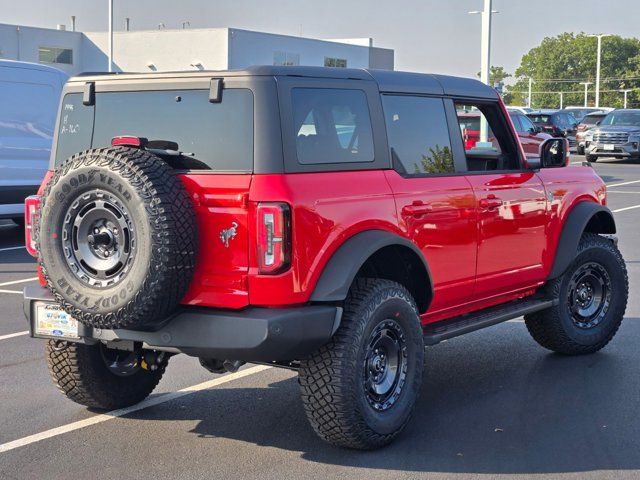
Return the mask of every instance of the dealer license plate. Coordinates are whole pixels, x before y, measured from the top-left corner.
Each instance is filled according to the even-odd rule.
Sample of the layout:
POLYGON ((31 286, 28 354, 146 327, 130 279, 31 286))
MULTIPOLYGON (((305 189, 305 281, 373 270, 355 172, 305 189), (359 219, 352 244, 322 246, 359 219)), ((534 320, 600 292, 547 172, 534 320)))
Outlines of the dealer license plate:
POLYGON ((65 338, 78 338, 78 324, 76 320, 67 313, 57 304, 36 303, 35 335, 42 335, 65 338))
POLYGON ((613 151, 615 149, 615 145, 613 144, 604 144, 603 147, 604 151, 605 150, 613 151))

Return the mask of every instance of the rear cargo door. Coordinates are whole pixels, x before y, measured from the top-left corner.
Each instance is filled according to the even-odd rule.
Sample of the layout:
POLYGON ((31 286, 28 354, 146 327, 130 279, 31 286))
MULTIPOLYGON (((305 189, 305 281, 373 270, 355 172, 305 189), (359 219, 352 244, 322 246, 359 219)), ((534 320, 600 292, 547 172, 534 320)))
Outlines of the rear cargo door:
POLYGON ((198 220, 199 252, 194 279, 183 302, 192 305, 240 308, 248 304, 247 276, 249 259, 248 230, 248 196, 254 165, 254 98, 252 90, 239 80, 226 81, 220 98, 211 99, 210 78, 166 83, 151 80, 143 85, 123 81, 98 83, 96 87, 95 106, 84 106, 79 93, 69 93, 64 103, 72 114, 60 118, 55 164, 60 164, 66 157, 83 149, 109 147, 114 137, 127 136, 149 139, 148 148, 169 163, 177 172, 191 196, 198 220), (73 134, 69 134, 69 125, 73 126, 73 134))

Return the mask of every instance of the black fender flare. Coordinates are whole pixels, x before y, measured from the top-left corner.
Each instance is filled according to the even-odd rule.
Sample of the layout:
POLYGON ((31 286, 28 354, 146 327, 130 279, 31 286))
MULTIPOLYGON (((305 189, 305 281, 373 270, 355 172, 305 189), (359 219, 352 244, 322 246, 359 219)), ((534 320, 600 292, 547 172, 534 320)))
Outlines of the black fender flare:
POLYGON ((589 201, 584 201, 579 203, 572 209, 564 223, 558 244, 556 250, 554 261, 551 271, 548 277, 549 280, 560 277, 567 269, 575 257, 580 239, 585 231, 601 234, 616 234, 616 228, 612 212, 606 207, 600 204, 589 201))
POLYGON ((313 302, 330 302, 343 301, 347 296, 349 290, 358 272, 368 259, 380 249, 394 245, 408 248, 412 250, 420 260, 424 269, 424 281, 428 283, 430 291, 429 299, 433 299, 433 284, 431 274, 427 263, 420 249, 408 239, 384 230, 368 230, 354 235, 344 242, 334 253, 327 263, 314 289, 310 299, 313 302))

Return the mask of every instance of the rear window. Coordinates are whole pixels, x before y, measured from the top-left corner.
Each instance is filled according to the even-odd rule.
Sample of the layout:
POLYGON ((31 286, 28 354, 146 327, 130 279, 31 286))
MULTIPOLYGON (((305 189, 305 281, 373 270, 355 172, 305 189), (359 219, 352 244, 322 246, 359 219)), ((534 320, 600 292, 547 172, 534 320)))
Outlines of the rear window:
POLYGON ((93 107, 83 106, 80 94, 69 94, 65 96, 59 129, 56 163, 59 163, 72 154, 90 147, 95 148, 109 146, 113 137, 123 135, 143 137, 152 140, 163 140, 176 142, 183 155, 192 158, 203 168, 223 172, 251 172, 253 168, 253 95, 249 89, 225 89, 221 103, 209 103, 209 90, 204 90, 113 92, 97 93, 95 104, 95 119, 91 130, 93 107))
POLYGON ((373 162, 374 152, 372 129, 367 100, 364 91, 351 89, 293 88, 292 93, 292 105, 297 157, 300 164, 323 164, 365 162, 373 162))
POLYGON ((541 124, 547 124, 551 123, 552 119, 553 118, 549 115, 528 115, 528 116, 534 123, 541 124))

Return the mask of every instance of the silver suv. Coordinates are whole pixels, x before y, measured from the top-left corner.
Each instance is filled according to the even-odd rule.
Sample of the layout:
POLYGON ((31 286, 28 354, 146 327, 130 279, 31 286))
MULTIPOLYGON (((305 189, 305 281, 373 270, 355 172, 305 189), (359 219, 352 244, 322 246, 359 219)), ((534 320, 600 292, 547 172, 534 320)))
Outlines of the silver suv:
POLYGON ((601 121, 597 127, 588 132, 585 138, 585 151, 587 160, 594 163, 600 157, 631 158, 640 159, 640 109, 618 109, 611 112, 601 121))

